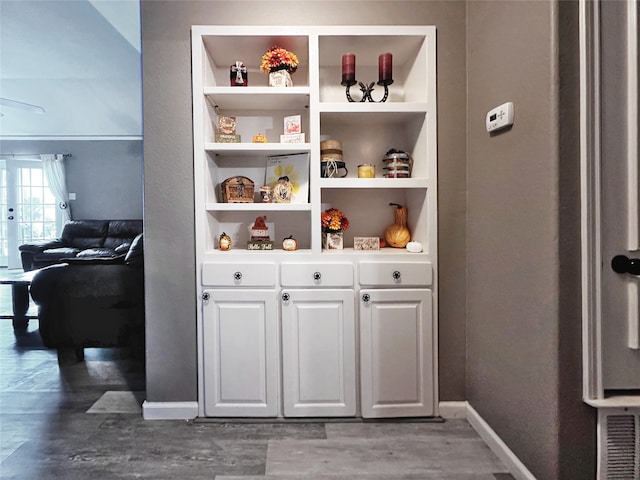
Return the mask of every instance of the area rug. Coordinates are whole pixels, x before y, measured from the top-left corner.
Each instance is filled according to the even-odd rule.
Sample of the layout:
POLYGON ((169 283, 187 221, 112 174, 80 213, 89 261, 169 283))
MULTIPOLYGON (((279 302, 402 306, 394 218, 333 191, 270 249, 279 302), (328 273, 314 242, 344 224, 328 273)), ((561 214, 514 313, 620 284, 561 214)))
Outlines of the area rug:
POLYGON ((88 409, 86 413, 93 414, 122 413, 142 413, 142 404, 145 398, 145 392, 135 391, 107 391, 88 409))

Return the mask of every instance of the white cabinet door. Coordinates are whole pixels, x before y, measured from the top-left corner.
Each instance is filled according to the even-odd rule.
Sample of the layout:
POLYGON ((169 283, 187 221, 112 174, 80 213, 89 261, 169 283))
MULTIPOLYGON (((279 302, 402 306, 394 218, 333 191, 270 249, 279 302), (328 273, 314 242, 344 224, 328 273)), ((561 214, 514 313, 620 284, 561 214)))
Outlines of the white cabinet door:
POLYGON ((354 416, 356 412, 355 332, 354 291, 349 289, 322 290, 318 289, 300 290, 286 290, 282 291, 282 332, 284 415, 288 417, 311 416, 354 416))
POLYGON ((364 418, 426 416, 434 416, 434 365, 432 293, 429 289, 366 289, 360 291, 360 321, 361 389, 362 414, 364 418))
POLYGON ((203 292, 210 297, 203 302, 203 366, 204 408, 206 416, 278 416, 278 356, 277 305, 274 290, 238 290, 210 290, 203 292))

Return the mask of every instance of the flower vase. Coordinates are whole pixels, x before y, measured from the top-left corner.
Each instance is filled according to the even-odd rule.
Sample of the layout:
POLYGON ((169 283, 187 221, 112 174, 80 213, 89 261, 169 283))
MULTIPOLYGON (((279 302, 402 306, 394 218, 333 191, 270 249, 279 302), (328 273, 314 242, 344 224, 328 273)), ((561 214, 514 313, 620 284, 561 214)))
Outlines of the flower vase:
POLYGON ((343 231, 324 231, 323 234, 323 248, 330 250, 343 250, 343 231))
POLYGON ((286 70, 279 70, 269 73, 269 86, 278 87, 293 87, 293 82, 290 73, 286 70))

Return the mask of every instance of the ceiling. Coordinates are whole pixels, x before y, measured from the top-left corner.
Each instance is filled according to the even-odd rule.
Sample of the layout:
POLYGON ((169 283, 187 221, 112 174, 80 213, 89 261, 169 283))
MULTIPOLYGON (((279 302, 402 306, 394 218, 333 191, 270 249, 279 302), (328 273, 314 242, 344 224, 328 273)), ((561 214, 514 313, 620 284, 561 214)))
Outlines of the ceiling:
POLYGON ((0 0, 0 114, 0 138, 15 137, 129 137, 142 135, 141 90, 140 0, 0 0))

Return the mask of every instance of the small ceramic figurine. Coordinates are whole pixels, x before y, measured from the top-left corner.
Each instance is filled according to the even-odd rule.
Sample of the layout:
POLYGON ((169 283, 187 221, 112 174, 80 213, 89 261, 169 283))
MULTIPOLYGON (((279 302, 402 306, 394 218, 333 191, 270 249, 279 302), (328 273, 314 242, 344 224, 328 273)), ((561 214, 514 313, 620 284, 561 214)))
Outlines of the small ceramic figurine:
POLYGON ((290 203, 293 189, 293 186, 291 185, 289 177, 283 176, 278 179, 278 183, 274 186, 274 199, 275 203, 290 203))
POLYGON ((252 140, 254 144, 255 143, 268 143, 268 139, 267 138, 264 134, 260 133, 254 135, 252 140))

